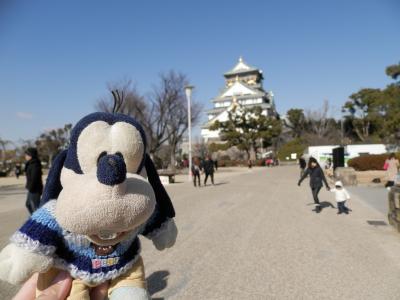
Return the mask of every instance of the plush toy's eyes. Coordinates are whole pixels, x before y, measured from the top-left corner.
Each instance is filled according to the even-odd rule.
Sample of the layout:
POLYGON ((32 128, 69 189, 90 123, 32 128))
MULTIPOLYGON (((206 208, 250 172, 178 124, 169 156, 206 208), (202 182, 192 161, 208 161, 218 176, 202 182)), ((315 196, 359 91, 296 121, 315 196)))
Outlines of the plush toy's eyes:
POLYGON ((98 160, 104 155, 111 154, 120 155, 125 161, 127 172, 132 173, 136 173, 144 155, 144 146, 143 141, 139 132, 135 127, 130 124, 123 122, 118 122, 112 125, 109 124, 103 121, 97 121, 92 123, 83 130, 78 138, 77 147, 77 154, 79 163, 83 172, 84 173, 95 172, 97 167, 98 160))

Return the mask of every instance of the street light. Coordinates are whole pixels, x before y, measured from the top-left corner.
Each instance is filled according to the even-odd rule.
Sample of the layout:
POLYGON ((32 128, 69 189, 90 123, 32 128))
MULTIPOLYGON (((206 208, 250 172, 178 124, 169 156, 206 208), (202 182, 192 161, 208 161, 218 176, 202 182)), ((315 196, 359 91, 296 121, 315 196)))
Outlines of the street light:
POLYGON ((189 147, 188 154, 189 166, 188 181, 191 181, 192 179, 192 172, 191 174, 192 166, 192 158, 191 139, 191 96, 194 86, 187 85, 189 86, 185 86, 185 91, 188 104, 187 103, 188 111, 188 137, 189 147))

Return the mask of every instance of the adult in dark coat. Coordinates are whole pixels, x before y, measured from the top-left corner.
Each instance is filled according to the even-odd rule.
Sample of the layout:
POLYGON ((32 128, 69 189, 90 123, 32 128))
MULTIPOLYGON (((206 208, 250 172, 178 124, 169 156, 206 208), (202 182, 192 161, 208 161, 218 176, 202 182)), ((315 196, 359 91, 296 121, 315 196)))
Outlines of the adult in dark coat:
POLYGON ((43 190, 42 175, 42 170, 41 161, 39 160, 38 153, 36 148, 29 148, 25 151, 26 167, 25 165, 26 183, 26 188, 28 192, 26 203, 26 206, 31 215, 39 207, 40 199, 43 190))
POLYGON ((204 174, 205 172, 204 186, 205 184, 206 186, 208 177, 212 178, 211 179, 211 182, 214 186, 214 163, 210 156, 207 156, 206 159, 203 164, 204 174))
POLYGON ((308 176, 310 176, 310 186, 315 204, 316 206, 315 210, 318 214, 321 210, 321 208, 319 200, 318 195, 324 183, 328 191, 330 188, 328 184, 323 171, 318 162, 314 157, 310 157, 308 165, 308 167, 305 171, 303 175, 300 179, 298 183, 298 186, 300 186, 302 181, 308 176))
POLYGON ((197 184, 196 186, 196 179, 198 183, 199 188, 201 185, 200 176, 201 168, 201 164, 199 158, 198 159, 197 157, 193 159, 192 163, 191 172, 192 170, 193 183, 196 188, 197 184))
POLYGON ((299 160, 300 172, 300 178, 303 177, 305 170, 307 166, 306 160, 305 160, 303 156, 301 156, 299 160))

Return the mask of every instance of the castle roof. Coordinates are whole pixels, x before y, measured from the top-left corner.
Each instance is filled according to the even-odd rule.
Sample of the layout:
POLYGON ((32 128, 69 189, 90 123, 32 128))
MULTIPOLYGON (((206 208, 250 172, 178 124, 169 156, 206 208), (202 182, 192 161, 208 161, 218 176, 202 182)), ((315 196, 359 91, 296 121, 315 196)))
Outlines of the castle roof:
POLYGON ((225 77, 228 77, 245 73, 258 73, 262 74, 262 71, 255 67, 249 65, 245 62, 244 61, 242 57, 240 57, 238 63, 229 71, 224 74, 225 77))
POLYGON ((223 90, 220 95, 213 99, 213 103, 214 102, 224 101, 225 99, 234 97, 237 98, 248 98, 249 96, 253 97, 257 96, 258 97, 262 97, 266 95, 267 94, 264 90, 245 84, 245 83, 238 80, 235 83, 228 87, 223 90))

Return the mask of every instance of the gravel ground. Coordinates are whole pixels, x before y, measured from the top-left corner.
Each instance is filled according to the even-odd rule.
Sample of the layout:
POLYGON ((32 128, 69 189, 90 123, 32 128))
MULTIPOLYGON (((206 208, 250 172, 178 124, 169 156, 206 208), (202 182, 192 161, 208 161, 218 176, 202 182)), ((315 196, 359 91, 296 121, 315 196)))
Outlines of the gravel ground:
MULTIPOLYGON (((176 221, 179 229, 179 237, 174 248, 161 252, 156 251, 149 241, 143 239, 143 258, 145 263, 150 293, 154 299, 400 299, 400 288, 398 281, 400 274, 400 236, 389 226, 372 226, 367 224, 367 220, 385 220, 385 216, 355 195, 350 204, 353 211, 350 215, 336 215, 336 209, 327 205, 319 215, 313 212, 312 197, 306 182, 299 188, 297 184, 298 168, 290 166, 265 169, 243 170, 216 174, 216 185, 196 189, 188 182, 167 186, 172 197, 177 213, 176 221)), ((20 189, 6 193, 0 188, 0 246, 4 245, 6 239, 23 220, 26 214, 23 208, 24 196, 20 189)), ((0 284, 0 299, 9 299, 14 291, 9 285, 0 284)), ((334 204, 334 195, 323 190, 320 195, 323 202, 334 204)))

